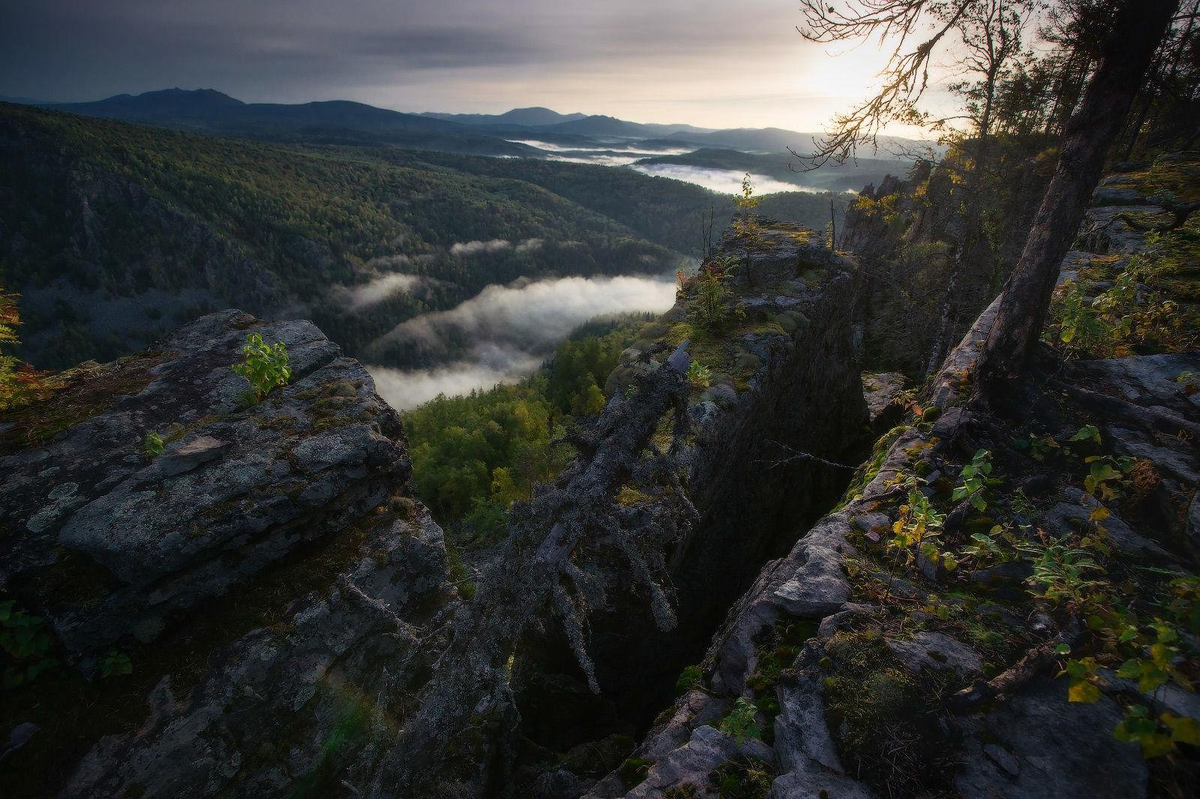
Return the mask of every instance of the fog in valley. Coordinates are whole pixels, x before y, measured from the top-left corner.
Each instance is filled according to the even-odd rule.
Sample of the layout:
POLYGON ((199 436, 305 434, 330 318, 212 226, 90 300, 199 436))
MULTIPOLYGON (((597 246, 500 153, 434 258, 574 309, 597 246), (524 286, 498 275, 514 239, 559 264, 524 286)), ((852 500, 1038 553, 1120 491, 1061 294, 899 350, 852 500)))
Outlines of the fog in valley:
POLYGON ((595 277, 569 277, 489 286, 472 298, 451 309, 406 320, 372 345, 377 352, 397 343, 437 345, 455 338, 471 341, 469 357, 429 369, 401 370, 379 365, 368 366, 380 393, 395 409, 408 410, 441 394, 454 395, 519 379, 534 372, 550 352, 578 326, 591 319, 624 313, 663 312, 672 306, 676 295, 673 275, 656 278, 641 276, 595 277))
MULTIPOLYGON (((634 164, 630 168, 647 175, 657 177, 664 177, 692 183, 722 194, 737 194, 741 191, 743 179, 747 173, 741 171, 674 164, 634 164)), ((824 188, 814 188, 781 181, 759 174, 750 174, 750 179, 757 194, 788 192, 824 193, 829 190, 824 188)))

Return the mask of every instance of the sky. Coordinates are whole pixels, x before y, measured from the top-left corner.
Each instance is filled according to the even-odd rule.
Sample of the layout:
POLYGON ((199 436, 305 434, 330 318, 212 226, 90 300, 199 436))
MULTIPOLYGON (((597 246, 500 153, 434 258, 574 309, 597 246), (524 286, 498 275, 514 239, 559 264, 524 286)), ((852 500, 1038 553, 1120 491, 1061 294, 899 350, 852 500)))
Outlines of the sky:
POLYGON ((214 88, 248 102, 295 102, 347 98, 397 110, 496 113, 515 107, 541 105, 560 111, 610 115, 634 121, 684 123, 716 128, 769 126, 812 131, 865 94, 884 59, 874 44, 847 49, 832 62, 826 47, 805 42, 794 27, 802 21, 794 0, 166 0, 4 0, 0 5, 0 95, 67 102, 166 88, 214 88))

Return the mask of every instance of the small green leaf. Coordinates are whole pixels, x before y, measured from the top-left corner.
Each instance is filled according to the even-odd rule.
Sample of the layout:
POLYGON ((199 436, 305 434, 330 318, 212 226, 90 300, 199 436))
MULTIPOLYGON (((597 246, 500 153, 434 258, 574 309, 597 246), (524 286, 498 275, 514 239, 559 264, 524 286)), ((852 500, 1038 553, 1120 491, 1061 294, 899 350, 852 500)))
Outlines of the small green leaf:
POLYGON ((1122 664, 1116 672, 1117 676, 1127 679, 1135 679, 1140 676, 1140 667, 1137 659, 1129 659, 1122 664))
POLYGON ((1171 737, 1176 742, 1186 743, 1195 746, 1200 746, 1200 721, 1194 718, 1177 716, 1169 712, 1164 712, 1161 719, 1171 731, 1171 737))
POLYGON ((1175 749, 1174 744, 1169 735, 1162 733, 1151 733, 1140 738, 1140 742, 1143 756, 1146 760, 1170 754, 1175 749))

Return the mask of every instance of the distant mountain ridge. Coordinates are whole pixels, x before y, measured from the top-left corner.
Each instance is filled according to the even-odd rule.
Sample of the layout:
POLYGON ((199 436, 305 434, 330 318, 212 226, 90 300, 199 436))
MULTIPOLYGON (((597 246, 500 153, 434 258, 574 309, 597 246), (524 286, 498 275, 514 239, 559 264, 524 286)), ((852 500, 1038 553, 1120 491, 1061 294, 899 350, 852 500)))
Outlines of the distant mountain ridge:
POLYGON ((247 103, 212 89, 187 90, 175 88, 134 95, 122 94, 92 102, 76 103, 38 103, 37 107, 89 116, 210 134, 275 141, 326 144, 386 144, 410 148, 501 156, 537 156, 537 149, 507 141, 452 122, 389 110, 351 101, 340 100, 311 102, 299 104, 247 103))
MULTIPOLYGON (((565 114, 543 107, 516 108, 501 114, 406 113, 346 100, 318 101, 295 104, 271 103, 246 103, 214 89, 189 90, 174 88, 133 95, 122 94, 96 101, 73 103, 46 103, 14 98, 16 102, 77 114, 229 136, 316 143, 366 143, 484 155, 538 157, 546 153, 519 141, 539 137, 570 137, 581 146, 615 140, 653 140, 663 145, 729 148, 751 153, 780 155, 791 148, 803 153, 823 134, 774 128, 734 128, 717 130, 685 124, 639 123, 605 115, 565 114)), ((895 152, 916 150, 926 144, 898 137, 880 137, 881 148, 895 152)), ((888 155, 863 152, 866 157, 888 155)))
POLYGON ((175 88, 134 95, 122 94, 92 102, 42 104, 51 109, 107 118, 154 120, 165 118, 200 119, 215 122, 241 121, 259 123, 284 120, 309 123, 350 124, 393 127, 406 130, 446 130, 449 123, 350 101, 317 101, 299 104, 261 103, 247 103, 213 89, 187 90, 175 88))
POLYGON ((546 126, 583 119, 588 116, 579 112, 563 114, 544 107, 529 107, 527 108, 516 108, 501 114, 424 112, 419 115, 469 125, 477 125, 508 124, 526 126, 546 126))

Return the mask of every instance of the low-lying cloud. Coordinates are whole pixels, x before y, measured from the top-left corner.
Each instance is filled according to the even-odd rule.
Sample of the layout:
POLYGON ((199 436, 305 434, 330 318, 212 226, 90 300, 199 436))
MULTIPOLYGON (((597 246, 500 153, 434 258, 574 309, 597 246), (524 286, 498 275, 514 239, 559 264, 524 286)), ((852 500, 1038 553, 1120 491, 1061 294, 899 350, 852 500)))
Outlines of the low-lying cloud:
MULTIPOLYGON (((692 183, 722 194, 740 194, 744 172, 679 164, 633 164, 629 168, 650 176, 665 177, 692 183)), ((766 176, 751 174, 751 180, 757 194, 788 192, 823 193, 827 190, 780 181, 766 176)))
POLYGON ((497 252, 511 249, 513 245, 508 241, 500 239, 494 239, 489 241, 471 241, 452 244, 449 251, 451 255, 458 257, 466 257, 479 254, 497 252))
POLYGON ((662 312, 674 303, 675 291, 674 280, 630 276, 586 278, 572 277, 535 281, 522 281, 506 286, 491 286, 454 308, 417 317, 399 325, 371 346, 376 353, 408 343, 425 347, 437 346, 452 336, 462 336, 475 342, 468 358, 435 369, 399 370, 378 366, 368 367, 377 379, 381 395, 398 410, 414 407, 442 393, 452 395, 516 380, 533 372, 555 346, 586 320, 628 312, 662 312))
POLYGON ((369 371, 376 385, 377 392, 393 407, 399 410, 412 409, 441 395, 450 396, 463 395, 477 389, 487 389, 499 384, 516 382, 535 371, 543 361, 543 357, 515 350, 500 348, 493 345, 485 345, 479 349, 478 360, 464 361, 430 369, 402 370, 379 366, 368 366, 369 371))
POLYGON ((544 151, 546 160, 610 166, 628 166, 648 156, 677 155, 691 152, 694 148, 685 147, 645 149, 630 144, 616 143, 590 147, 561 145, 534 139, 515 139, 510 141, 538 148, 544 151))
POLYGON ((413 275, 394 273, 376 278, 365 284, 357 286, 341 287, 337 290, 337 295, 346 309, 352 312, 356 312, 377 304, 397 294, 410 291, 421 282, 421 277, 413 275))
POLYGON ((518 253, 534 252, 542 247, 544 240, 540 238, 531 238, 518 241, 509 241, 502 239, 495 239, 487 241, 470 241, 451 244, 448 252, 453 256, 463 258, 484 254, 502 252, 513 250, 518 253))

